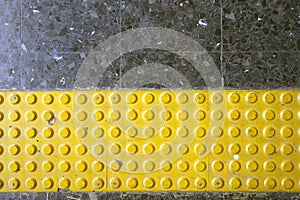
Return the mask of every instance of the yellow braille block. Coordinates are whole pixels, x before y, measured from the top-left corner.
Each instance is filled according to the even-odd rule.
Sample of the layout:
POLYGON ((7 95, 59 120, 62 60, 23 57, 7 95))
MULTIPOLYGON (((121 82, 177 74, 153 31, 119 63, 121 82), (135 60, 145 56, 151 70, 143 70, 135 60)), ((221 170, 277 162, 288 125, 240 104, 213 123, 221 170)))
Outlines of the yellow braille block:
POLYGON ((18 91, 0 92, 0 192, 39 192, 56 191, 60 189, 76 191, 134 191, 156 192, 169 191, 192 191, 197 192, 206 191, 213 192, 217 191, 240 192, 244 191, 255 192, 300 192, 300 91, 294 90, 195 90, 118 90, 112 91, 104 90, 102 91, 18 91))

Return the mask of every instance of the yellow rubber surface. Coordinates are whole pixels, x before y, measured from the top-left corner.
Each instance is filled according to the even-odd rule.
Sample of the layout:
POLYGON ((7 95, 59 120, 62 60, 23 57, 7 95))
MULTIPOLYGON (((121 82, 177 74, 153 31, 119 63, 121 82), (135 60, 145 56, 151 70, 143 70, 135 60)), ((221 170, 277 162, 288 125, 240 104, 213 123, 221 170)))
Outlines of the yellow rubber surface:
POLYGON ((223 91, 194 91, 141 90, 137 91, 32 91, 0 92, 0 192, 31 191, 56 191, 60 189, 76 191, 144 191, 150 192, 173 191, 233 191, 273 192, 280 191, 300 192, 300 91, 293 90, 282 91, 278 90, 246 91, 233 90, 223 91))

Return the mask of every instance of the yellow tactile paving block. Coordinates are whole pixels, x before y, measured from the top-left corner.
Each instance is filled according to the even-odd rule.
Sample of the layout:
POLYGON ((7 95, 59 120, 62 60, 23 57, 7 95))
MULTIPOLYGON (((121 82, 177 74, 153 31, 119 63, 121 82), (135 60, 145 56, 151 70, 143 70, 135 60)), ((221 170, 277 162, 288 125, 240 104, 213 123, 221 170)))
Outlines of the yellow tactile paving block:
POLYGON ((208 91, 191 91, 150 90, 124 91, 20 91, 0 92, 0 192, 31 191, 56 191, 60 189, 76 191, 147 191, 151 192, 172 191, 233 191, 274 192, 281 191, 300 192, 300 90, 268 90, 244 91, 240 90, 208 91))

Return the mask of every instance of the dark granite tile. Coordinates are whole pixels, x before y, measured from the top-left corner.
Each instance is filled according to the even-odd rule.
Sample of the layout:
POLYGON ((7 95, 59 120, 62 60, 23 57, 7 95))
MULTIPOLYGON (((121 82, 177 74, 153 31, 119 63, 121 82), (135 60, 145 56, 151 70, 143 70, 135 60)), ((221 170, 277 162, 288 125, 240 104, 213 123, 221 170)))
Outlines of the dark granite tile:
POLYGON ((299 65, 300 53, 294 52, 290 53, 274 52, 244 52, 240 53, 224 53, 223 57, 225 86, 226 88, 239 89, 269 89, 300 88, 300 70, 299 65))
POLYGON ((223 1, 223 22, 223 35, 224 51, 234 52, 255 51, 259 52, 266 51, 275 51, 284 52, 299 51, 300 37, 300 20, 299 16, 300 8, 300 4, 298 0, 278 0, 274 1, 260 0, 249 0, 247 1, 223 1))

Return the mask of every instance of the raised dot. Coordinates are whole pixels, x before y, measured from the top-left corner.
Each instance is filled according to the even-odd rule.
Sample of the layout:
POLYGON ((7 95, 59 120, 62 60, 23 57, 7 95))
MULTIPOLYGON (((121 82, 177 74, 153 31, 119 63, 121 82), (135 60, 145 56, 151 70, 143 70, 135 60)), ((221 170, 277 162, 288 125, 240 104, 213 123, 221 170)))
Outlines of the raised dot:
POLYGON ((25 167, 26 171, 31 172, 32 172, 36 171, 37 167, 37 164, 35 162, 31 161, 27 162, 26 161, 25 167))
POLYGON ((270 155, 274 154, 276 150, 275 146, 272 144, 265 144, 263 148, 265 154, 270 155))
POLYGON ((234 104, 235 104, 239 103, 240 99, 240 97, 238 93, 237 92, 233 92, 231 93, 230 93, 229 97, 229 101, 234 104))
POLYGON ((131 178, 127 178, 126 183, 126 185, 129 187, 127 188, 133 189, 137 187, 138 185, 138 180, 135 178, 129 177, 131 178))
POLYGON ((149 171, 149 172, 154 170, 155 166, 155 163, 152 161, 145 161, 143 165, 144 170, 149 171))
POLYGON ((252 178, 248 178, 246 182, 246 184, 249 189, 255 189, 259 186, 259 182, 257 178, 251 177, 252 178))
POLYGON ((250 162, 249 160, 246 164, 246 169, 247 167, 248 171, 253 172, 257 171, 259 166, 258 167, 258 163, 256 161, 252 160, 250 162))
POLYGON ((68 138, 70 136, 71 132, 69 128, 64 127, 60 129, 59 128, 59 133, 60 137, 64 138, 68 138))
POLYGON ((81 94, 77 95, 77 103, 82 105, 86 103, 87 101, 87 96, 84 94, 81 94))
POLYGON ((16 172, 20 171, 20 163, 19 162, 13 161, 14 162, 10 162, 8 166, 8 169, 12 172, 16 172))
POLYGON ((61 161, 59 164, 59 169, 63 172, 68 172, 70 170, 71 166, 69 162, 65 161, 61 161))
POLYGON ((118 127, 114 127, 110 129, 110 135, 115 138, 119 137, 121 135, 121 131, 118 127))
POLYGON ((15 178, 11 178, 8 182, 8 186, 9 188, 14 190, 19 188, 20 184, 20 181, 19 180, 15 178))
POLYGON ((205 111, 201 110, 199 110, 195 112, 195 118, 199 121, 203 121, 205 119, 206 115, 205 111))
POLYGON ((162 144, 160 149, 163 154, 167 155, 171 153, 172 149, 172 147, 168 144, 162 144))
POLYGON ((266 178, 264 181, 264 186, 268 189, 274 189, 276 187, 276 183, 275 179, 271 178, 266 178))
POLYGON ((114 110, 109 113, 109 117, 112 121, 116 121, 120 119, 121 115, 119 111, 115 110, 114 110))
POLYGON ((60 145, 59 150, 59 152, 63 155, 68 155, 70 153, 71 149, 69 145, 63 144, 64 145, 60 145))
POLYGON ((0 120, 1 122, 4 118, 4 115, 1 111, 0 113, 0 120))
POLYGON ((134 171, 136 171, 138 167, 138 163, 135 161, 132 160, 128 161, 126 165, 126 169, 133 172, 134 171))
POLYGON ((2 179, 0 179, 0 188, 1 190, 4 186, 4 183, 2 179))
POLYGON ((284 138, 290 138, 293 134, 293 129, 290 127, 282 127, 280 131, 280 135, 284 138))
POLYGON ((179 127, 177 130, 177 135, 178 135, 183 138, 187 137, 187 136, 189 132, 187 128, 185 127, 179 127))
POLYGON ((294 181, 290 178, 284 178, 281 182, 282 187, 287 190, 289 190, 293 188, 294 186, 294 181))
POLYGON ((94 154, 99 156, 99 155, 103 154, 104 150, 104 148, 101 144, 97 144, 93 146, 93 152, 94 154))
POLYGON ((256 145, 252 143, 251 143, 247 145, 246 148, 246 152, 250 155, 255 155, 258 151, 258 149, 257 145, 256 145))
POLYGON ((88 183, 87 184, 87 180, 83 178, 77 178, 75 184, 77 188, 82 189, 86 188, 88 183))
POLYGON ((172 184, 172 180, 169 178, 162 178, 160 182, 160 184, 163 189, 167 189, 171 188, 172 184))
POLYGON ((93 130, 93 136, 96 138, 100 138, 104 135, 104 131, 102 127, 95 127, 93 130))
POLYGON ((70 180, 66 178, 61 178, 58 182, 60 188, 65 189, 69 188, 71 183, 70 184, 70 180))
POLYGON ((0 129, 0 137, 1 139, 4 135, 4 131, 1 127, 0 129))
POLYGON ((257 119, 258 115, 258 113, 254 110, 250 110, 246 112, 246 117, 249 121, 253 121, 257 119))
POLYGON ((21 117, 21 115, 18 111, 14 111, 9 114, 9 119, 14 122, 18 121, 21 117))
POLYGON ((224 166, 224 164, 220 161, 215 161, 213 162, 212 163, 212 169, 217 172, 219 172, 223 170, 224 166))
POLYGON ((104 187, 104 183, 105 184, 103 179, 101 178, 94 178, 92 182, 93 187, 96 189, 101 189, 104 187))
POLYGON ((223 134, 223 129, 220 127, 213 127, 211 130, 211 132, 212 136, 217 137, 221 137, 223 134))
POLYGON ((21 133, 20 129, 16 128, 17 127, 13 127, 9 129, 9 136, 13 138, 18 138, 19 137, 21 133))
POLYGON ((14 156, 18 155, 19 154, 21 149, 19 145, 13 144, 15 145, 10 145, 9 148, 9 153, 14 156))
POLYGON ((222 94, 218 93, 214 93, 211 97, 211 99, 212 103, 216 104, 220 104, 223 100, 223 98, 222 94))
POLYGON ((45 94, 43 97, 43 103, 49 105, 53 103, 54 99, 53 95, 49 94, 45 94))
POLYGON ((229 145, 228 150, 231 155, 235 155, 239 153, 240 153, 241 149, 239 144, 237 143, 233 143, 229 145))
POLYGON ((240 112, 237 110, 230 110, 228 114, 229 118, 234 121, 238 120, 240 117, 240 112))
POLYGON ((231 126, 230 128, 229 126, 228 132, 230 136, 234 138, 239 136, 241 131, 240 130, 237 126, 231 126))
POLYGON ((258 130, 254 127, 250 126, 252 127, 248 127, 246 130, 246 133, 248 137, 252 138, 257 136, 258 132, 258 130))
POLYGON ((138 130, 134 127, 129 127, 126 129, 126 133, 129 137, 133 138, 137 136, 138 132, 138 130))
POLYGON ((211 118, 216 121, 218 121, 222 119, 223 117, 223 112, 220 110, 214 110, 211 115, 211 118))
POLYGON ((231 160, 229 163, 229 169, 234 172, 238 172, 241 168, 241 164, 237 161, 235 160, 231 160))
POLYGON ((203 172, 206 170, 206 166, 207 167, 205 162, 203 161, 196 161, 194 165, 195 170, 199 172, 203 172))
POLYGON ((186 178, 179 178, 177 182, 177 186, 181 189, 187 189, 189 186, 189 180, 186 178))
POLYGON ((270 121, 276 118, 274 117, 276 116, 274 112, 275 111, 269 110, 267 110, 263 112, 263 118, 266 120, 270 121))
POLYGON ((18 104, 21 100, 21 97, 17 94, 12 94, 9 99, 9 102, 14 105, 18 104))
POLYGON ((78 161, 75 165, 76 170, 79 172, 85 172, 86 171, 88 166, 87 165, 84 161, 78 161))
POLYGON ((216 177, 212 179, 212 186, 216 189, 220 189, 224 186, 224 182, 222 178, 218 177, 216 177))
POLYGON ((286 92, 280 95, 280 102, 283 104, 288 104, 292 102, 293 101, 293 97, 290 93, 286 93, 286 92))
MULTIPOLYGON (((0 161, 0 172, 2 172, 4 168, 4 166, 0 161)), ((0 186, 0 188, 1 188, 1 187, 0 186)))
POLYGON ((203 104, 205 102, 206 98, 204 94, 203 93, 200 93, 196 94, 195 98, 195 102, 199 104, 203 104))
POLYGON ((44 161, 42 164, 42 169, 46 172, 51 172, 53 170, 54 166, 54 164, 52 162, 48 161, 44 161))
POLYGON ((138 146, 136 144, 132 143, 131 143, 127 145, 126 148, 127 153, 132 154, 136 154, 138 151, 138 146))
POLYGON ((36 180, 32 178, 29 178, 25 180, 25 186, 29 189, 34 189, 36 187, 37 183, 37 181, 36 180))
POLYGON ((94 114, 94 118, 96 121, 100 121, 103 120, 104 116, 104 113, 101 111, 95 111, 94 114))
POLYGON ((168 121, 172 118, 172 114, 169 110, 165 109, 163 110, 162 111, 160 115, 162 120, 164 121, 168 121))
POLYGON ((189 149, 188 145, 184 144, 179 144, 177 148, 177 152, 182 155, 184 155, 188 153, 189 149))
POLYGON ((102 162, 98 161, 94 161, 92 165, 92 167, 95 172, 99 172, 103 171, 104 167, 104 164, 102 162))
POLYGON ((152 154, 155 150, 155 149, 154 145, 150 143, 146 143, 143 147, 143 149, 144 153, 148 154, 152 154))
POLYGON ((47 127, 45 128, 44 128, 42 132, 44 137, 49 139, 53 137, 54 131, 52 128, 48 127, 47 127))
POLYGON ((131 110, 129 110, 127 114, 127 116, 128 120, 133 121, 137 119, 138 115, 138 113, 133 109, 131 110))
POLYGON ((154 136, 155 132, 155 130, 151 127, 145 127, 143 131, 144 136, 148 138, 150 138, 154 136))
POLYGON ((274 94, 270 93, 265 93, 263 96, 263 98, 264 102, 268 104, 272 104, 275 100, 275 98, 274 94))
POLYGON ((121 146, 120 145, 115 143, 116 144, 112 144, 110 147, 110 151, 111 153, 117 155, 115 154, 119 154, 121 150, 121 146))
POLYGON ((111 170, 115 172, 120 171, 121 168, 123 163, 121 162, 123 161, 118 160, 114 160, 112 161, 111 161, 109 166, 111 170))
POLYGON ((286 109, 286 110, 281 111, 280 116, 280 118, 284 121, 290 121, 293 117, 293 112, 289 110, 286 109))
POLYGON ((171 171, 172 167, 172 163, 168 161, 162 161, 161 164, 161 168, 164 172, 168 172, 171 171))
POLYGON ((162 93, 160 97, 160 101, 165 104, 167 104, 171 102, 172 98, 170 94, 168 93, 162 93))
POLYGON ((218 155, 222 153, 223 151, 223 146, 220 144, 214 144, 212 147, 212 152, 216 155, 218 155))
POLYGON ((264 170, 268 172, 272 172, 276 169, 276 165, 273 161, 269 160, 265 162, 264 162, 263 166, 264 170))
POLYGON ((265 127, 263 130, 264 137, 269 138, 271 138, 275 136, 276 132, 275 128, 273 127, 265 127))
POLYGON ((143 186, 148 189, 150 189, 154 187, 155 186, 155 182, 153 178, 145 177, 147 178, 144 178, 143 182, 143 186))
POLYGON ((281 169, 286 172, 291 172, 294 168, 294 163, 293 165, 292 161, 283 161, 281 164, 281 169))
POLYGON ((177 169, 182 172, 186 172, 189 168, 189 166, 188 162, 184 161, 179 161, 177 164, 177 169))
POLYGON ((25 150, 28 155, 34 155, 37 151, 37 147, 36 146, 32 144, 28 144, 27 146, 26 144, 25 150))
POLYGON ((289 155, 293 153, 294 149, 292 145, 290 144, 282 144, 280 149, 281 153, 285 155, 289 155))
POLYGON ((118 189, 121 185, 121 180, 118 178, 114 177, 110 179, 110 186, 114 189, 118 189))
POLYGON ((229 184, 231 188, 236 189, 240 188, 241 184, 241 180, 238 178, 234 177, 229 180, 229 184))
POLYGON ((34 111, 29 111, 27 112, 26 113, 26 118, 28 122, 30 122, 35 121, 37 117, 37 113, 34 111))
POLYGON ((194 150, 197 155, 201 156, 205 154, 206 152, 206 147, 203 143, 199 143, 195 145, 194 150))
POLYGON ((43 119, 48 122, 54 118, 54 113, 51 111, 47 111, 43 113, 43 119))
POLYGON ((256 102, 257 102, 258 98, 256 94, 252 92, 248 93, 246 96, 246 100, 247 102, 252 104, 256 102))
POLYGON ((3 104, 4 100, 4 99, 3 95, 0 95, 0 105, 3 104))
POLYGON ((135 104, 137 102, 138 98, 136 94, 132 93, 130 95, 129 93, 127 100, 128 104, 135 104))
POLYGON ((172 131, 171 128, 167 127, 163 127, 160 132, 162 137, 167 138, 171 136, 172 135, 172 131))
POLYGON ((76 153, 80 155, 82 155, 86 154, 87 150, 87 149, 84 145, 80 144, 76 146, 76 153))
POLYGON ((61 96, 60 94, 59 100, 61 104, 67 105, 70 101, 71 99, 69 95, 67 94, 62 94, 61 96))
POLYGON ((155 98, 153 94, 149 93, 145 93, 143 97, 143 100, 145 104, 150 104, 154 102, 155 98))
POLYGON ((177 112, 177 118, 181 121, 186 121, 187 120, 189 115, 188 116, 188 112, 184 110, 181 110, 177 112))
POLYGON ((150 110, 146 110, 143 112, 143 116, 144 120, 149 121, 153 120, 155 116, 154 112, 150 110))
POLYGON ((87 118, 88 114, 84 111, 79 111, 78 113, 77 111, 76 118, 78 121, 85 121, 87 118))
POLYGON ((206 135, 206 131, 205 128, 201 127, 197 127, 194 129, 194 133, 198 138, 202 138, 206 135))
POLYGON ((117 93, 112 93, 110 97, 110 102, 113 104, 118 104, 121 100, 121 96, 117 93))
POLYGON ((53 146, 49 144, 46 144, 42 146, 42 151, 44 155, 51 155, 52 154, 54 150, 53 146))
POLYGON ((35 94, 28 94, 25 99, 27 103, 28 104, 32 105, 36 103, 37 102, 37 98, 35 94))
POLYGON ((196 178, 194 182, 195 187, 199 189, 204 189, 206 187, 207 183, 205 179, 203 178, 196 178))
POLYGON ((177 96, 177 102, 180 104, 186 104, 187 103, 189 99, 187 95, 188 94, 183 93, 179 93, 177 96))
POLYGON ((95 94, 94 97, 94 103, 97 105, 99 105, 103 103, 104 102, 104 98, 102 94, 95 94))

